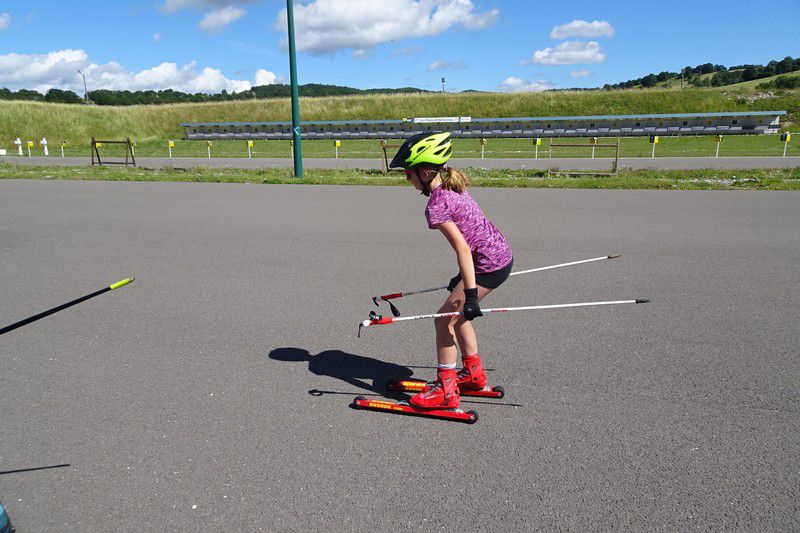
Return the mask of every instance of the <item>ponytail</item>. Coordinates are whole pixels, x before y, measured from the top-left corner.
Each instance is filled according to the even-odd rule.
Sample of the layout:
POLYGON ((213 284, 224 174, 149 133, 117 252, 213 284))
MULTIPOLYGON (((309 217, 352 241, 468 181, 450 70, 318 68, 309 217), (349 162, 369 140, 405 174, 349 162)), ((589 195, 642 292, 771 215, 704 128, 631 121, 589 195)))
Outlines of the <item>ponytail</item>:
POLYGON ((443 168, 440 174, 442 179, 442 188, 461 194, 465 190, 469 184, 469 180, 467 175, 456 169, 448 166, 448 167, 443 168))

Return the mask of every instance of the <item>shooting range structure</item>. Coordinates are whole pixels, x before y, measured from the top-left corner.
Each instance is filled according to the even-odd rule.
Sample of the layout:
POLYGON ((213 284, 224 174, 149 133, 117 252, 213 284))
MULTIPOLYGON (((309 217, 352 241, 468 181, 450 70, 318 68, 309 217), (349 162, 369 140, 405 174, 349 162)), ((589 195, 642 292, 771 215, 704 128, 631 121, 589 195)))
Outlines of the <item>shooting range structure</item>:
MULTIPOLYGON (((403 139, 415 134, 431 131, 449 131, 456 138, 532 138, 555 137, 621 137, 703 135, 775 134, 779 132, 781 116, 786 115, 787 111, 748 111, 744 112, 686 113, 635 115, 493 118, 454 117, 422 117, 378 120, 316 121, 302 122, 302 139, 318 139, 339 140, 356 139, 403 139)), ((187 140, 220 140, 224 139, 285 140, 293 139, 295 133, 290 122, 194 122, 181 124, 187 140)))

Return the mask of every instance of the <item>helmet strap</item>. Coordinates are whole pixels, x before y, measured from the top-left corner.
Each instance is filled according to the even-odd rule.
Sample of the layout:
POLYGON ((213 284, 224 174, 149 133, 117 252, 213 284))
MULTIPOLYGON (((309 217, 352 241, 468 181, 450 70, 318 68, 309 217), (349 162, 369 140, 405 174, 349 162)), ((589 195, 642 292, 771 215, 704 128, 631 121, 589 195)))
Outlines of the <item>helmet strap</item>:
POLYGON ((446 164, 438 169, 434 177, 427 181, 423 180, 419 172, 418 173, 420 183, 422 187, 421 194, 427 197, 431 195, 430 185, 436 178, 440 176, 442 169, 447 169, 446 164))

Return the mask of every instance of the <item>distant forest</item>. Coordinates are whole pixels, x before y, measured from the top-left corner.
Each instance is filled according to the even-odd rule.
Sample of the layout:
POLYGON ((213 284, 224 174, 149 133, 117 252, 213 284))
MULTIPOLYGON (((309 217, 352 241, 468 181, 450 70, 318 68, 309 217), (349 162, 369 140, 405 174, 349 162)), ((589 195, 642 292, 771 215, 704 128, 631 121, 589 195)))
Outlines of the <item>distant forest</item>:
MULTIPOLYGON (((679 72, 666 71, 615 84, 606 84, 602 88, 566 89, 561 90, 603 90, 658 87, 669 85, 680 85, 698 87, 718 87, 800 71, 800 58, 787 57, 782 60, 771 61, 766 65, 740 65, 728 67, 707 63, 693 67, 687 66, 679 72)), ((191 94, 173 90, 145 91, 96 90, 88 92, 90 103, 109 106, 148 105, 229 101, 283 97, 288 98, 290 94, 290 86, 286 84, 274 84, 253 87, 249 90, 230 93, 224 90, 216 94, 197 93, 191 94)), ((299 86, 300 95, 306 97, 333 96, 367 94, 424 93, 432 91, 411 87, 397 88, 359 89, 343 86, 311 83, 299 86)), ((85 103, 84 99, 72 91, 53 88, 43 94, 33 90, 23 89, 15 91, 0 87, 0 100, 20 100, 76 104, 85 103)), ((780 77, 759 85, 758 89, 787 89, 800 88, 800 77, 780 77)), ((470 90, 462 92, 480 92, 470 90)))
MULTIPOLYGON (((215 102, 282 97, 290 97, 290 86, 286 84, 274 84, 254 87, 246 91, 228 93, 224 90, 216 94, 197 93, 191 94, 169 89, 156 91, 135 91, 103 90, 90 91, 88 96, 91 103, 110 106, 171 104, 182 103, 215 102)), ((422 89, 410 87, 393 89, 387 88, 369 89, 365 90, 342 86, 312 83, 299 86, 300 95, 305 97, 365 94, 384 94, 429 92, 422 89)), ((62 103, 84 103, 84 99, 73 92, 53 88, 43 94, 33 90, 23 89, 15 92, 5 88, 0 88, 0 100, 20 100, 62 103)))
MULTIPOLYGON (((693 67, 687 66, 679 72, 662 71, 658 74, 649 74, 643 77, 615 84, 607 84, 602 87, 606 90, 636 88, 649 88, 670 83, 684 83, 696 87, 720 87, 734 84, 788 73, 800 70, 800 58, 787 57, 779 61, 774 60, 765 65, 740 65, 728 67, 707 63, 693 67)), ((791 87, 777 87, 781 88, 793 88, 791 87)), ((794 85, 790 81, 788 85, 794 85)))

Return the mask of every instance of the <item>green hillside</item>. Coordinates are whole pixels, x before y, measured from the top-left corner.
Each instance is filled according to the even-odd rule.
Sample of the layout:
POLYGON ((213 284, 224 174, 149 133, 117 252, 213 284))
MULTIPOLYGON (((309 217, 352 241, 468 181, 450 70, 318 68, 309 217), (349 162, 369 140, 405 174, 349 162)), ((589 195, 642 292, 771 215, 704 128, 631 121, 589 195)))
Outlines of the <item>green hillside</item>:
POLYGON ((770 83, 774 81, 778 78, 800 78, 800 71, 790 73, 782 74, 765 78, 747 81, 720 88, 720 89, 741 90, 757 90, 759 85, 770 83))
MULTIPOLYGON (((509 94, 503 93, 363 95, 333 97, 301 98, 301 120, 326 120, 398 118, 413 116, 462 116, 485 117, 595 115, 684 112, 706 112, 785 109, 790 112, 783 124, 798 123, 800 108, 800 91, 786 91, 770 96, 752 97, 752 93, 717 89, 651 89, 647 90, 583 91, 509 94)), ((0 101, 0 146, 10 147, 16 137, 34 140, 46 136, 54 150, 61 139, 72 145, 86 146, 90 137, 117 139, 129 136, 139 142, 151 142, 184 136, 180 122, 225 121, 289 121, 291 115, 289 98, 211 103, 113 107, 109 106, 90 106, 13 101, 0 101)))

